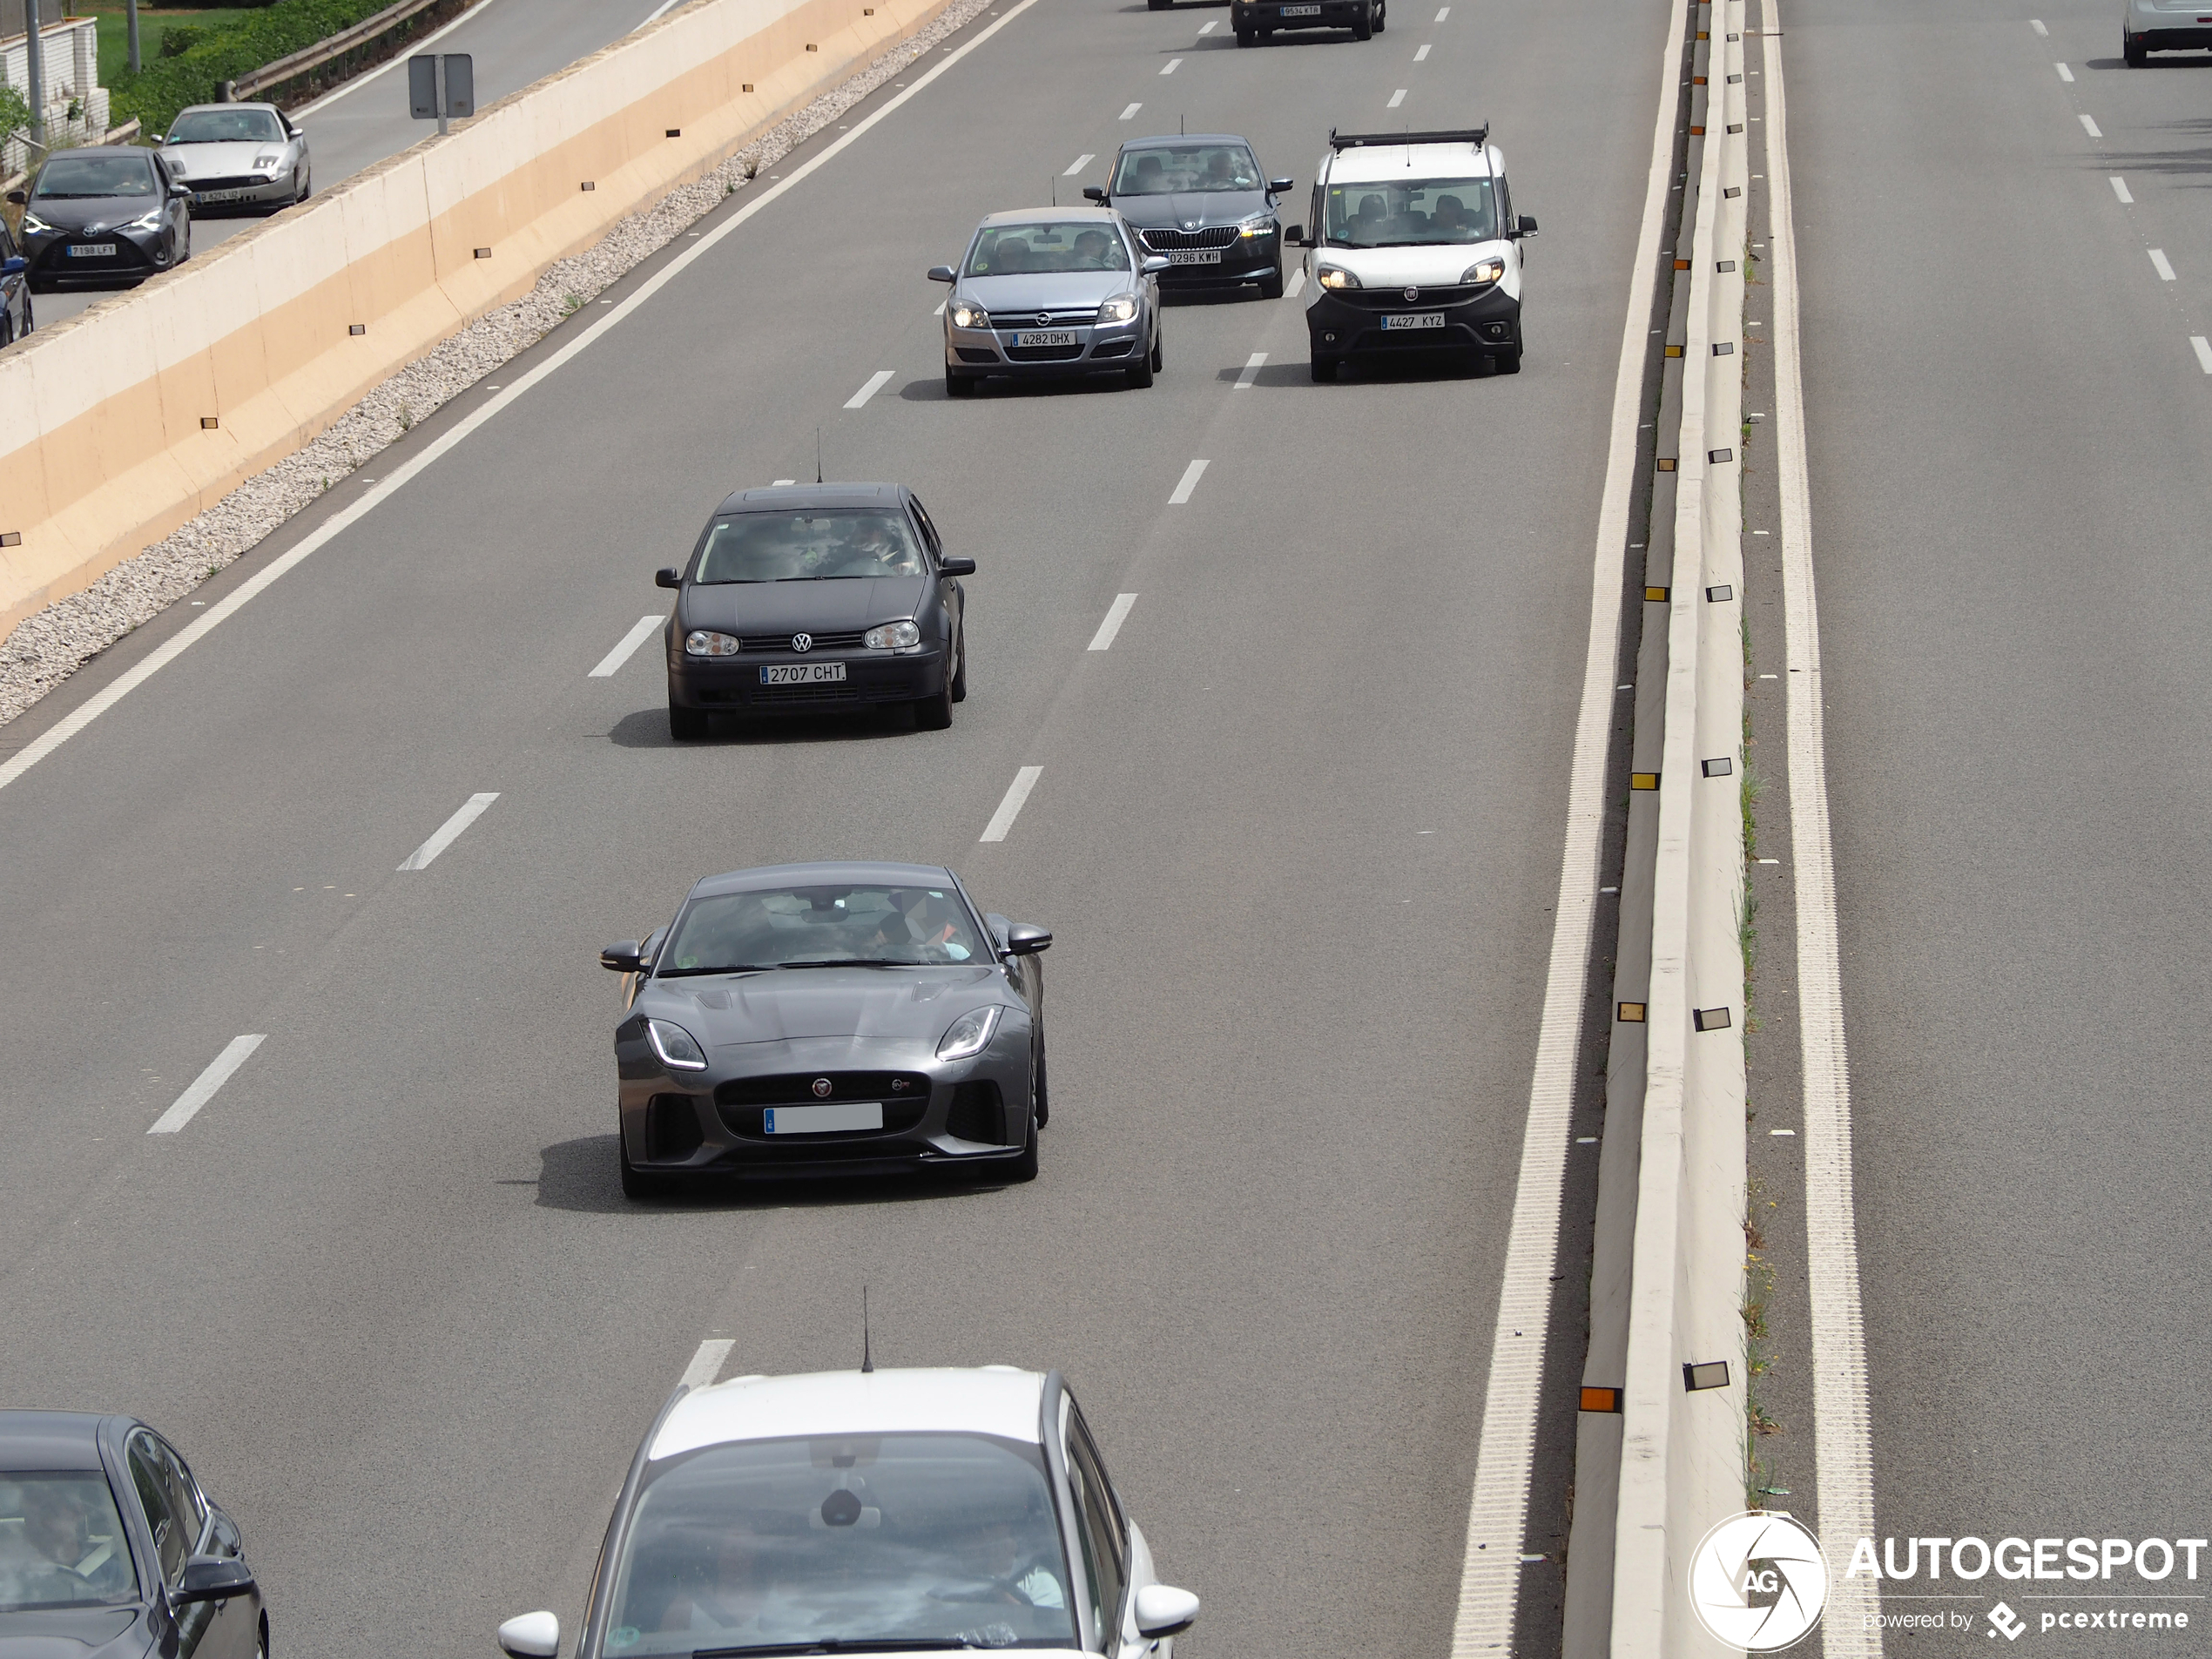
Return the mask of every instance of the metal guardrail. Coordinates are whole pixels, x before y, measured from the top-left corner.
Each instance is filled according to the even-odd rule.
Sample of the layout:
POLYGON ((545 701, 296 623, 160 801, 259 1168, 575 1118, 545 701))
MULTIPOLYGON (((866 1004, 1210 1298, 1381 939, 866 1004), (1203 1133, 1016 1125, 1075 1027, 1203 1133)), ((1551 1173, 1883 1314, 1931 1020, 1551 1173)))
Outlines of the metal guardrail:
MULTIPOLYGON (((401 0, 320 43, 263 66, 251 74, 221 84, 220 101, 232 102, 261 99, 281 91, 296 99, 337 84, 392 56, 420 30, 444 24, 476 3, 478 0, 401 0)), ((285 103, 285 95, 269 100, 285 103)))

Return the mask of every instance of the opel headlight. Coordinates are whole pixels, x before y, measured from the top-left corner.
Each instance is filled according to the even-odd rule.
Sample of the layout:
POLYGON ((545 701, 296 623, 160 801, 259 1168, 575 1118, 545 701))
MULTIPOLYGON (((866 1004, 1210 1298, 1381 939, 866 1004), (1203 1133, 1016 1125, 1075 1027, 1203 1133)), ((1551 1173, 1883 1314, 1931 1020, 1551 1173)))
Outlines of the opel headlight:
POLYGON ((1354 274, 1340 267, 1325 264, 1317 266, 1317 280, 1323 287, 1338 290, 1360 287, 1361 284, 1354 274))
POLYGON ((867 630, 863 637, 863 644, 867 648, 882 650, 903 650, 918 646, 921 637, 920 630, 916 623, 911 620, 903 620, 867 630))
POLYGON ((673 1023, 656 1019, 648 1019, 647 1025, 649 1039, 654 1050, 664 1065, 673 1069, 700 1070, 706 1069, 707 1061, 698 1043, 687 1031, 673 1023))
POLYGON ((940 1060, 955 1060, 968 1058, 981 1052, 990 1042, 1002 1010, 998 1004, 969 1012, 954 1022, 941 1041, 936 1052, 940 1060))
POLYGON ((684 646, 687 655, 703 657, 726 657, 737 655, 741 648, 738 638, 725 633, 704 630, 688 632, 684 646))
POLYGON ((56 228, 38 217, 35 212, 25 210, 21 221, 21 230, 25 234, 39 234, 51 233, 56 228))
POLYGON ((990 326, 988 315, 984 309, 966 300, 955 300, 948 308, 950 319, 955 327, 971 329, 988 329, 990 326))
POLYGON ((1137 302, 1132 295, 1121 295, 1109 299, 1100 306, 1097 320, 1103 324, 1114 324, 1128 322, 1135 318, 1137 309, 1137 302))
POLYGON ((1241 238, 1256 238, 1272 233, 1276 227, 1274 220, 1271 215, 1258 215, 1241 222, 1238 227, 1238 233, 1241 238))
POLYGON ((1503 260, 1493 257, 1477 261, 1464 273, 1460 280, 1462 284, 1478 285, 1494 283, 1501 279, 1505 269, 1503 260))

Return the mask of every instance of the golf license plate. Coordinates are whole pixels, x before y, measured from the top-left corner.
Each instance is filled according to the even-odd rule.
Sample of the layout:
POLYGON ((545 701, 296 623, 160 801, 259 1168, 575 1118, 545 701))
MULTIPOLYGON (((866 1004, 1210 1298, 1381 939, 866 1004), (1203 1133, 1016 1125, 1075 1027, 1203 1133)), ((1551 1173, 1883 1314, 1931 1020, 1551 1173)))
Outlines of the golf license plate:
POLYGON ((1026 347, 1047 347, 1073 346, 1079 342, 1076 332, 1070 330, 1021 331, 1016 337, 1016 346, 1026 347))
POLYGON ((1217 265, 1222 262, 1222 251, 1218 249, 1188 249, 1184 250, 1170 250, 1166 256, 1172 265, 1182 266, 1207 265, 1217 265))
POLYGON ((113 242, 74 245, 66 250, 70 258, 114 257, 118 252, 118 245, 113 242))
POLYGON ((773 1136, 882 1130, 884 1111, 880 1102, 841 1102, 818 1105, 798 1105, 766 1108, 764 1111, 764 1133, 773 1136))
POLYGON ((1385 330, 1392 332, 1445 327, 1446 320, 1442 314, 1397 314, 1386 315, 1383 320, 1385 330))
POLYGON ((765 685, 807 685, 844 681, 846 678, 846 664, 841 661, 764 665, 760 670, 760 683, 765 685))
POLYGON ((244 188, 231 188, 213 191, 194 192, 192 199, 195 205, 210 205, 237 201, 244 199, 251 192, 244 188))

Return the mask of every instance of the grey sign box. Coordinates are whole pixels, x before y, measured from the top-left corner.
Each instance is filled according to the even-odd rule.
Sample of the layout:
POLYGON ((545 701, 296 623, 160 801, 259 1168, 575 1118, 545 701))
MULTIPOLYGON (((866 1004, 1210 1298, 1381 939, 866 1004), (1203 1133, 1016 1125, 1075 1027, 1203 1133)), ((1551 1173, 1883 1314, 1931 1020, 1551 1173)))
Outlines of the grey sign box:
POLYGON ((469 53, 444 54, 446 88, 446 113, 449 118, 459 118, 472 117, 474 113, 473 60, 469 53))
POLYGON ((428 54, 415 55, 408 60, 411 116, 416 119, 460 118, 474 115, 472 56, 464 53, 443 54, 445 108, 439 109, 437 87, 439 57, 428 54))
POLYGON ((439 113, 437 106, 435 60, 430 55, 418 55, 408 58, 408 71, 412 118, 417 119, 436 119, 439 113))

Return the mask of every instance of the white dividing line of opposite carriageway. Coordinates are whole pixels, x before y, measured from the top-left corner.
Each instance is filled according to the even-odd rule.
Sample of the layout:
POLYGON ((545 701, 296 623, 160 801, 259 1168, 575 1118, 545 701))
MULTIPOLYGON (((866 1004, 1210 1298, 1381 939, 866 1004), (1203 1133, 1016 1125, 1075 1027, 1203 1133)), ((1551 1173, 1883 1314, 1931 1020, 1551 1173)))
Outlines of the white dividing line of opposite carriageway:
POLYGON ((266 1039, 266 1034, 250 1034, 236 1036, 148 1130, 147 1134, 173 1134, 182 1130, 266 1039))
POLYGON ((876 372, 843 406, 846 410, 863 408, 875 394, 892 379, 895 371, 886 369, 876 372))
POLYGON ((978 840, 981 842, 1001 842, 1004 840, 1041 775, 1042 765, 1022 766, 978 840))
POLYGON ((1393 91, 1386 105, 1386 108, 1394 109, 1401 105, 1406 97, 1406 89, 1400 88, 1393 91))
POLYGON ((1302 265, 1291 273, 1286 283, 1285 291, 1285 298, 1295 300, 1302 291, 1305 281, 1305 272, 1302 265))
POLYGON ((1159 71, 1160 75, 1166 76, 1173 74, 1179 67, 1184 60, 1180 57, 1170 60, 1159 71))
POLYGON ((2063 82, 2072 84, 2075 78, 2068 65, 2060 61, 2054 65, 2060 79, 2063 82))
POLYGON ((694 1390, 705 1387, 714 1382, 735 1343, 731 1339, 710 1339, 702 1340, 679 1380, 679 1385, 694 1390))
POLYGON ((1189 502, 1198 482, 1211 463, 1208 459, 1194 459, 1188 465, 1170 498, 1169 505, 1182 505, 1189 502))
POLYGON ((1087 647, 1089 651, 1105 651, 1109 649, 1138 597, 1134 592, 1117 595, 1087 647))
POLYGON ((424 870, 499 798, 496 791, 474 794, 396 869, 401 873, 424 870))
POLYGON ((1430 44, 1423 44, 1417 50, 1414 55, 1413 61, 1419 63, 1426 61, 1429 55, 1432 48, 1430 44))
POLYGON ((2094 139, 2101 139, 2103 136, 2098 125, 2089 114, 2083 112, 2079 115, 2078 118, 2086 133, 2094 139))
POLYGON ((2192 336, 2190 343, 2203 371, 2209 375, 2212 375, 2212 342, 2204 336, 2192 336))
POLYGON ((589 672, 587 678, 611 678, 645 640, 662 625, 664 618, 656 615, 648 615, 640 618, 616 645, 589 672))
POLYGON ((1062 177, 1071 177, 1077 174, 1096 158, 1093 153, 1086 152, 1077 157, 1063 173, 1062 177))
POLYGON ((1143 106, 1140 102, 1132 102, 1126 106, 1118 118, 1121 121, 1130 121, 1143 106))

